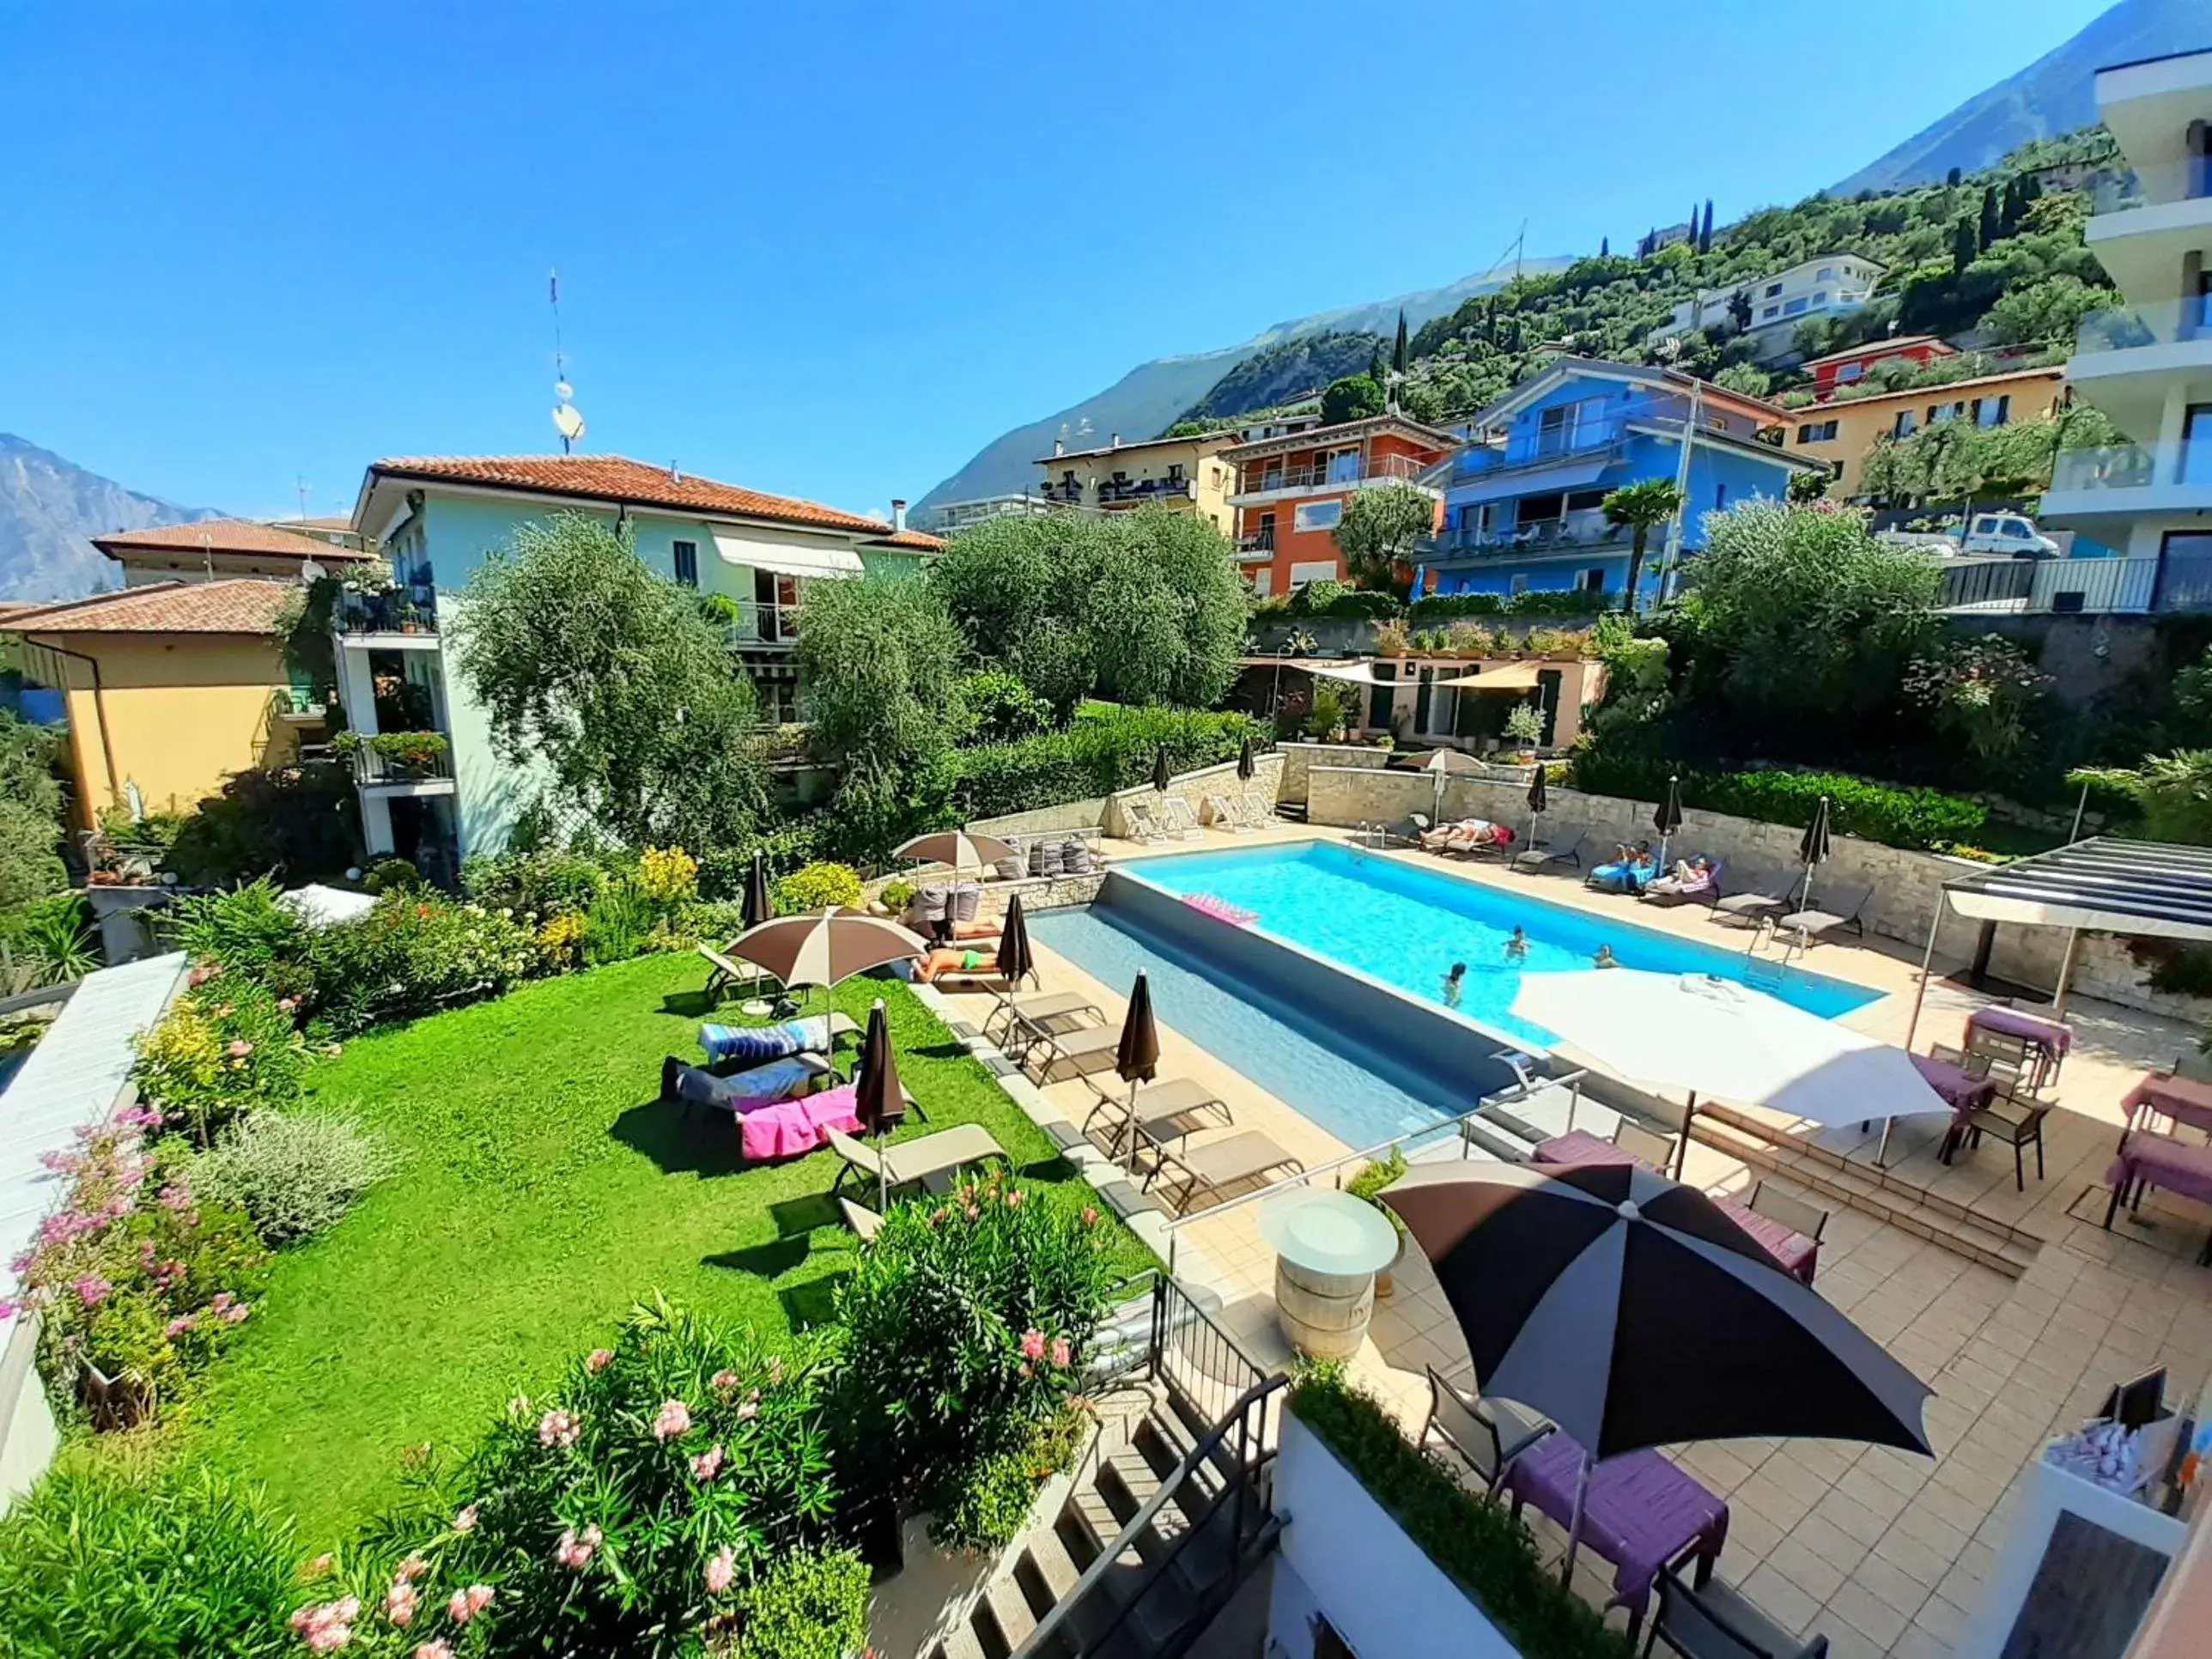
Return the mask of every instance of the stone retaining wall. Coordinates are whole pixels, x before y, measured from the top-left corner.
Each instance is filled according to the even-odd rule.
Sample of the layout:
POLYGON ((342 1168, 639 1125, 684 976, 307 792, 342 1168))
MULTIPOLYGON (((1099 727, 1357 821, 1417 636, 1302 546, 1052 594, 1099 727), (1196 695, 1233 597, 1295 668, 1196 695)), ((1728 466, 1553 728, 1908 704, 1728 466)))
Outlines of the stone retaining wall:
POLYGON ((1003 838, 1100 828, 1105 818, 1107 798, 1102 796, 993 818, 976 820, 964 826, 967 830, 1003 838))
MULTIPOLYGON (((1272 752, 1255 757, 1255 775, 1249 784, 1237 778, 1237 762, 1231 761, 1172 778, 1166 794, 1186 800, 1201 823, 1206 823, 1205 801, 1209 795, 1256 791, 1272 803, 1278 800, 1285 764, 1281 754, 1272 752)), ((1104 822, 1105 833, 1110 837, 1128 838, 1129 830, 1121 806, 1131 800, 1143 806, 1158 801, 1159 794, 1147 783, 1119 791, 1107 798, 1104 822)))
POLYGON ((1279 800, 1296 803, 1308 799, 1308 775, 1310 769, 1318 767, 1380 769, 1388 765, 1393 751, 1373 744, 1339 744, 1309 743, 1286 743, 1279 744, 1276 752, 1282 757, 1283 768, 1279 800))

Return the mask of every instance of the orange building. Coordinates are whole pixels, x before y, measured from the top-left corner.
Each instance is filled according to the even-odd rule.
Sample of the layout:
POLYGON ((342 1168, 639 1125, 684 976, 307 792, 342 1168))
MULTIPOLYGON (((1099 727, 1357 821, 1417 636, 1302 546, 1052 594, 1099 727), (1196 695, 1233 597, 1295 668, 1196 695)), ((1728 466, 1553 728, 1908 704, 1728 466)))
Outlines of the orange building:
MULTIPOLYGON (((1237 510, 1239 562, 1256 595, 1279 594, 1311 580, 1345 578, 1346 567, 1334 535, 1346 503, 1358 489, 1384 482, 1418 483, 1421 475, 1457 449, 1460 441, 1448 433, 1396 415, 1384 415, 1248 443, 1222 452, 1220 459, 1237 467, 1238 477, 1229 503, 1237 510)), ((1423 484, 1436 498, 1441 513, 1442 491, 1423 484)))

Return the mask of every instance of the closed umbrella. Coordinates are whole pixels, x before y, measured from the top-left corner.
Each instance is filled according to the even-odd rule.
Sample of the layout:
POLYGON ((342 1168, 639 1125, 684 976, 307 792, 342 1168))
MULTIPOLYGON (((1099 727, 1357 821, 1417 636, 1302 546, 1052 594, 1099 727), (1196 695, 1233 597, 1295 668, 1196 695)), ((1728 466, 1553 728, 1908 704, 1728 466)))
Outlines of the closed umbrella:
MULTIPOLYGON (((1607 1071, 1650 1088, 1686 1091, 1692 1115, 1700 1095, 1768 1108, 1826 1127, 1949 1109, 1902 1050, 1729 979, 1616 969, 1523 975, 1511 1006, 1512 1013, 1546 1029, 1607 1071)), ((1691 1122, 1686 1118, 1682 1139, 1685 1155, 1691 1122)))
POLYGON ((1801 840, 1799 853, 1806 869, 1799 908, 1809 908, 1814 872, 1816 866, 1830 856, 1829 798, 1824 794, 1819 798, 1814 817, 1801 840))
POLYGON ((987 835, 963 830, 947 830, 916 836, 893 850, 892 857, 947 866, 957 873, 987 870, 1002 860, 1019 858, 1018 851, 1007 842, 987 835))
POLYGON ((1467 1340, 1481 1392, 1545 1413, 1583 1449, 1566 1567, 1571 1576, 1591 1463, 1628 1451, 1679 1442, 1742 1437, 1814 1437, 1856 1440, 1928 1453, 1922 1411, 1930 1390, 1837 1309, 1777 1267, 1756 1242, 1703 1194, 1637 1165, 1563 1168, 1459 1161, 1417 1164, 1382 1194, 1428 1257, 1467 1340))
POLYGON ((1528 840, 1533 847, 1540 844, 1540 817, 1547 809, 1547 767, 1540 762, 1535 767, 1527 797, 1528 805, 1532 817, 1528 840))
POLYGON ((872 1003, 856 1067, 854 1113, 863 1130, 875 1139, 879 1173, 878 1212, 887 1205, 888 1170, 882 1158, 883 1135, 897 1126, 905 1115, 905 1095, 897 1076, 884 1000, 878 997, 872 1003))
POLYGON ((729 953, 755 963, 789 989, 803 986, 832 987, 855 974, 893 962, 921 957, 928 949, 926 941, 902 926, 856 910, 833 907, 820 911, 775 919, 747 930, 729 946, 729 953))
POLYGON ((1164 793, 1170 786, 1171 776, 1168 755, 1164 745, 1157 750, 1152 782, 1154 791, 1164 793))
POLYGON ((742 924, 749 931, 774 918, 774 908, 769 896, 767 865, 764 854, 757 848, 750 860, 743 896, 742 924))
POLYGON ((1662 875, 1668 868, 1667 854, 1668 838, 1680 829, 1682 822, 1679 776, 1670 775, 1665 797, 1655 813, 1653 823, 1661 836, 1661 845, 1657 866, 1662 875))
POLYGON ((1255 775, 1256 763, 1251 738, 1249 732, 1242 739, 1237 763, 1237 775, 1240 781, 1249 782, 1255 775))
POLYGON ((1141 971, 1137 975, 1126 1011, 1116 1053, 1116 1070, 1119 1076, 1131 1085, 1129 1116, 1130 1142, 1133 1149, 1136 1126, 1135 1104, 1138 1085, 1155 1078, 1159 1055, 1158 1043, 1147 975, 1141 971))
POLYGON ((1026 930, 1025 917, 1019 893, 1009 896, 997 951, 997 961, 1001 981, 1010 988, 1035 975, 1033 955, 1026 930))

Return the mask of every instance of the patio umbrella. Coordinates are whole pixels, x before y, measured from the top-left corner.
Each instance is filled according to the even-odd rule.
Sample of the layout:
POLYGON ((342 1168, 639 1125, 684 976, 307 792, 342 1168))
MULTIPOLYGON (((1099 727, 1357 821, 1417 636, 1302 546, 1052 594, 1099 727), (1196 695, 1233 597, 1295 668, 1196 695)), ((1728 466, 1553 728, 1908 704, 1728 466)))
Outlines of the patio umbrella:
POLYGON ((1249 732, 1242 739, 1237 763, 1237 775, 1240 781, 1249 782, 1255 775, 1256 763, 1250 736, 1249 732))
POLYGON ((1119 1076, 1131 1085, 1129 1119, 1131 1147, 1133 1151, 1135 1131, 1135 1103, 1138 1086, 1155 1078, 1159 1055, 1158 1043, 1147 975, 1139 970, 1130 995, 1116 1052, 1115 1067, 1119 1076))
POLYGON ((1830 856, 1829 799, 1824 794, 1819 798, 1814 815, 1801 840, 1799 853, 1805 867, 1805 876, 1799 908, 1809 908, 1814 870, 1830 856))
MULTIPOLYGON (((1827 1126, 1951 1109, 1914 1066, 1907 1053, 1731 980, 1619 969, 1523 975, 1511 1012, 1545 1028, 1609 1072, 1646 1086, 1687 1091, 1691 1118, 1700 1095, 1764 1107, 1827 1126)), ((1686 1156, 1691 1119, 1686 1116, 1682 1140, 1686 1156)))
POLYGON ((1431 1261, 1468 1342, 1480 1392, 1541 1411, 1583 1449, 1566 1563, 1571 1576, 1592 1463, 1626 1451, 1684 1441, 1754 1436, 1841 1437, 1928 1453, 1921 1413, 1930 1390, 1826 1301, 1778 1268, 1753 1240, 1700 1193, 1635 1165, 1546 1167, 1455 1160, 1417 1164, 1382 1194, 1431 1261))
POLYGON ((744 930, 750 930, 772 919, 775 913, 769 896, 765 854, 757 848, 750 860, 743 896, 742 922, 744 930))
POLYGON ((1528 805, 1532 816, 1528 839, 1532 846, 1537 843, 1541 815, 1547 810, 1547 767, 1540 762, 1535 767, 1527 797, 1528 805))
POLYGON ((750 961, 790 989, 803 986, 833 987, 851 975, 891 962, 919 958, 929 949, 923 939, 896 923, 853 909, 833 907, 820 911, 774 919, 745 931, 729 947, 729 954, 750 961))
POLYGON ((1480 763, 1457 750, 1440 748, 1433 752, 1423 768, 1432 775, 1432 819, 1440 823, 1442 818, 1442 801, 1447 777, 1452 772, 1479 773, 1482 769, 1480 763))
POLYGON ((893 850, 891 857, 948 866, 956 872, 986 870, 1003 859, 1019 858, 1018 851, 1007 842, 990 836, 963 830, 948 830, 915 836, 893 850))
POLYGON ((1681 828, 1682 818, 1679 776, 1670 775, 1665 798, 1656 811, 1653 822, 1661 836, 1661 846, 1656 868, 1662 873, 1668 869, 1667 859, 1668 840, 1681 828))
POLYGON ((997 951, 997 959, 1000 979, 1009 988, 1035 974, 1035 969, 1020 894, 1015 893, 1009 897, 997 951))
POLYGON ((905 1113, 904 1095, 897 1076, 884 1000, 878 997, 872 1006, 856 1066, 854 1112, 863 1130, 874 1137, 879 1169, 878 1213, 887 1205, 889 1172, 882 1159, 882 1137, 902 1121, 905 1113))
POLYGON ((1154 791, 1164 793, 1170 786, 1172 776, 1165 748, 1163 744, 1157 751, 1152 781, 1154 791))

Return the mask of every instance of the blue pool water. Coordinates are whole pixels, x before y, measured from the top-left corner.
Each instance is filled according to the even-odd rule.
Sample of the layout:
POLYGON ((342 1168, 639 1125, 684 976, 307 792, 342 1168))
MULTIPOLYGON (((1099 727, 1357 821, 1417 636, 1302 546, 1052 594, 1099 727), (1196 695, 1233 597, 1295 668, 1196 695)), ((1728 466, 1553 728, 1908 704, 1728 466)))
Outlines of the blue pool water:
POLYGON ((1305 1015, 1268 988, 1250 982, 1216 962, 1199 959, 1176 943, 1155 935, 1126 911, 1104 904, 1037 913, 1027 923, 1033 939, 1106 985, 1125 991, 1139 970, 1147 974, 1159 1019, 1353 1148, 1372 1146, 1467 1110, 1476 1103, 1458 1089, 1333 1033, 1327 1022, 1305 1015))
MULTIPOLYGON (((1547 1045, 1553 1035, 1509 1012, 1522 973, 1586 969, 1600 945, 1609 945, 1623 966, 1671 974, 1705 973, 1741 981, 1747 966, 1744 951, 1642 927, 1630 919, 1634 902, 1621 898, 1618 918, 1547 902, 1537 896, 1539 878, 1505 891, 1332 843, 1309 842, 1285 848, 1194 854, 1143 860, 1123 866, 1129 874, 1178 895, 1212 894, 1255 915, 1254 926, 1417 996, 1443 1004, 1445 972, 1455 961, 1468 964, 1455 1011, 1469 1018, 1522 1040, 1547 1045), (1517 963, 1506 956, 1505 943, 1516 925, 1524 929, 1529 949, 1517 963)), ((1880 992, 1794 967, 1765 989, 1820 1018, 1833 1018, 1875 999, 1880 992)))

